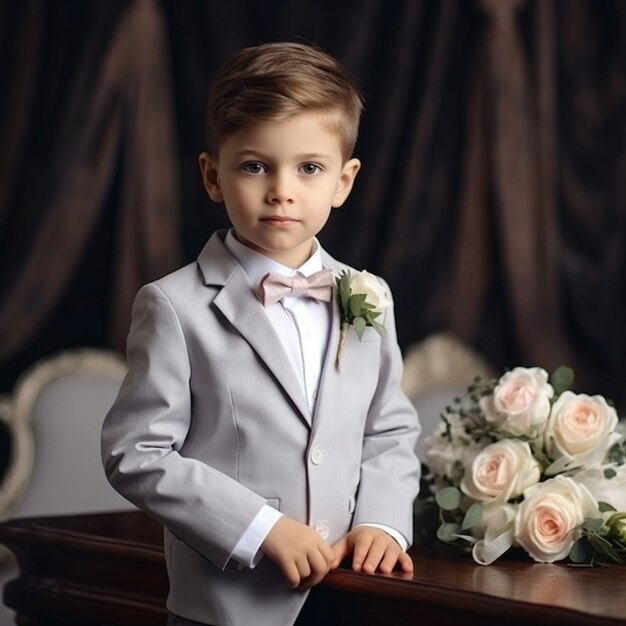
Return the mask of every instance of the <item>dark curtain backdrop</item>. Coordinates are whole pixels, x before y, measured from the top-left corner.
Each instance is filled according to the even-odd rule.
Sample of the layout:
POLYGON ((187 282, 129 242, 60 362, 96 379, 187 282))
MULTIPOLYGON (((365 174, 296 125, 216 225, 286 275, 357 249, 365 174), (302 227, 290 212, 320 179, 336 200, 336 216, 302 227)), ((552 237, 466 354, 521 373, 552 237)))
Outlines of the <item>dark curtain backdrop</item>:
POLYGON ((386 276, 396 296, 399 339, 404 350, 433 332, 448 330, 481 351, 495 366, 572 364, 581 390, 608 395, 621 407, 626 407, 626 326, 623 321, 626 222, 626 2, 620 0, 320 0, 316 2, 175 0, 0 0, 0 391, 10 390, 19 372, 37 359, 63 348, 90 345, 123 349, 133 295, 140 285, 194 259, 211 232, 226 225, 224 211, 204 197, 196 157, 204 148, 204 105, 209 81, 217 66, 240 47, 270 40, 295 39, 316 42, 339 58, 359 78, 367 102, 356 153, 364 164, 349 202, 333 214, 320 239, 340 259, 386 276))

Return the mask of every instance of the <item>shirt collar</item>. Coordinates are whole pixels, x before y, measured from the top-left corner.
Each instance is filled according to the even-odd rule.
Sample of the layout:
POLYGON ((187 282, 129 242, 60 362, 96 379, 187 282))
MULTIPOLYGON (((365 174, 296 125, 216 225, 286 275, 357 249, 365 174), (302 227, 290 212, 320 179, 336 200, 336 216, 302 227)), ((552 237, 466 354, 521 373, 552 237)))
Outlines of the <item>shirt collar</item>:
POLYGON ((304 276, 308 276, 322 269, 321 247, 317 239, 313 239, 315 248, 308 260, 298 268, 294 269, 283 265, 239 242, 234 235, 234 230, 230 228, 225 239, 225 245, 242 267, 252 285, 257 285, 263 276, 269 272, 275 272, 285 276, 290 276, 298 273, 304 276))

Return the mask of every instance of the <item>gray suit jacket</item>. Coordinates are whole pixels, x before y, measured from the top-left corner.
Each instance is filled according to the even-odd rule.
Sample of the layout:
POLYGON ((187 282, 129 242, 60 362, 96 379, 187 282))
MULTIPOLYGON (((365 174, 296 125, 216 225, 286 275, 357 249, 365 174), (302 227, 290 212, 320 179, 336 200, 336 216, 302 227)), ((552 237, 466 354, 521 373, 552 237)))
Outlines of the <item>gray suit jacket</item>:
MULTIPOLYGON (((288 589, 278 568, 265 557, 255 569, 242 568, 229 555, 264 503, 318 529, 331 545, 357 523, 383 523, 412 538, 412 503, 418 489, 419 469, 415 449, 419 426, 414 409, 400 389, 402 365, 391 308, 387 309, 382 337, 369 327, 360 342, 351 328, 341 370, 334 367, 340 328, 338 304, 334 302, 330 342, 322 374, 315 414, 311 415, 303 392, 282 345, 243 271, 223 243, 224 231, 213 235, 195 262, 143 288, 137 293, 128 341, 128 373, 116 401, 105 420, 102 435, 103 462, 108 479, 121 494, 165 526, 165 554, 170 579, 169 610, 190 619, 221 626, 284 626, 294 622, 307 594, 288 589)), ((322 252, 323 265, 337 270, 347 268, 322 252)))

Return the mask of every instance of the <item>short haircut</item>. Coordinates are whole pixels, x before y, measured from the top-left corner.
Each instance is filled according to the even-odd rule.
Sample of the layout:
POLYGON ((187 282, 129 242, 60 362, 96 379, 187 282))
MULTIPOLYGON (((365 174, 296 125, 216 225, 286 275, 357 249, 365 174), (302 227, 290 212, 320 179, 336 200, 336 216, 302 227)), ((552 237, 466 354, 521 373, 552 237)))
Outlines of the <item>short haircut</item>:
POLYGON ((302 112, 315 111, 329 115, 328 120, 331 131, 339 135, 344 161, 352 156, 357 139, 359 122, 363 106, 363 101, 355 80, 345 68, 334 58, 315 46, 292 42, 275 42, 242 49, 220 67, 215 74, 211 83, 207 112, 208 151, 217 156, 221 142, 241 128, 260 122, 286 119, 302 112))

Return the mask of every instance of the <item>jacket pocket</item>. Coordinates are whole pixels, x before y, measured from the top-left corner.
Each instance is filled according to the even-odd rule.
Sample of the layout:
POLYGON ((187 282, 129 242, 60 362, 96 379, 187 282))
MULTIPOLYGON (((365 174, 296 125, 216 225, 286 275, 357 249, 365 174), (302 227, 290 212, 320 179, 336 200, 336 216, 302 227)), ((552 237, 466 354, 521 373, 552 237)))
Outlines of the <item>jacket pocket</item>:
POLYGON ((280 498, 274 497, 272 498, 265 498, 266 502, 267 505, 279 511, 281 510, 280 507, 280 498))

